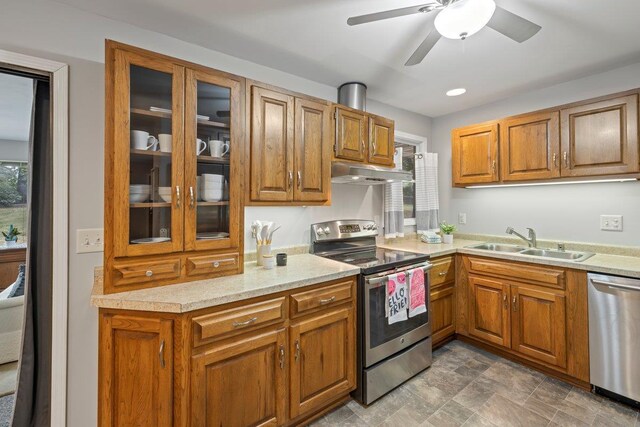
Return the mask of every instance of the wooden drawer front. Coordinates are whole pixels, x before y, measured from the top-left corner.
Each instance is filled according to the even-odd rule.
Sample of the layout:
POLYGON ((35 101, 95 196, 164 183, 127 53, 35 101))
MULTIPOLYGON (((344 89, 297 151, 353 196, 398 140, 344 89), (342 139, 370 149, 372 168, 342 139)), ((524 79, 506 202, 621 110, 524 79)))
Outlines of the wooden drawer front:
POLYGON ((153 261, 149 261, 130 263, 114 264, 113 271, 113 282, 114 286, 124 286, 124 285, 145 283, 168 279, 178 278, 180 276, 181 262, 180 258, 172 258, 153 261))
POLYGON ((227 334, 245 332, 263 327, 267 325, 283 322, 285 319, 285 297, 280 297, 275 299, 210 314, 200 316, 193 319, 194 331, 194 345, 198 346, 204 341, 227 334))
POLYGON ((227 254, 223 254, 203 256, 187 257, 187 275, 190 276, 208 274, 214 274, 233 271, 237 271, 239 264, 239 255, 236 253, 231 253, 227 254))
POLYGON ((319 288, 312 290, 291 295, 291 312, 292 316, 316 309, 320 308, 329 307, 353 299, 353 290, 354 280, 337 283, 337 284, 319 288))
POLYGON ((538 283, 547 286, 561 289, 565 289, 565 271, 548 268, 539 268, 532 266, 519 263, 508 263, 490 260, 473 258, 469 258, 469 267, 470 271, 475 273, 509 277, 517 279, 521 281, 538 283))
POLYGON ((430 284, 431 288, 433 288, 444 283, 451 282, 455 280, 455 263, 453 257, 448 257, 437 259, 432 261, 433 266, 430 271, 430 284))

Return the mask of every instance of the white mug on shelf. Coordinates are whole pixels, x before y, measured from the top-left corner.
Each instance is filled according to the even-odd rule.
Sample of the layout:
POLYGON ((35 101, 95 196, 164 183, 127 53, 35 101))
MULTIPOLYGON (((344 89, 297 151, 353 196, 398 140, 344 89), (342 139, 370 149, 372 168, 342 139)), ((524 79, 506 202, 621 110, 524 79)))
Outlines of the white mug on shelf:
POLYGON ((158 137, 159 145, 159 149, 161 152, 170 153, 172 152, 172 135, 170 134, 159 134, 158 137))
POLYGON ((207 147, 207 143, 204 141, 200 139, 196 139, 196 148, 197 154, 198 156, 202 154, 206 149, 207 147))
POLYGON ((224 142, 220 140, 210 140, 209 145, 210 155, 213 157, 220 158, 229 152, 229 142, 224 142))
POLYGON ((140 130, 131 130, 131 145, 133 149, 142 150, 147 150, 154 151, 158 143, 158 140, 147 132, 140 130))

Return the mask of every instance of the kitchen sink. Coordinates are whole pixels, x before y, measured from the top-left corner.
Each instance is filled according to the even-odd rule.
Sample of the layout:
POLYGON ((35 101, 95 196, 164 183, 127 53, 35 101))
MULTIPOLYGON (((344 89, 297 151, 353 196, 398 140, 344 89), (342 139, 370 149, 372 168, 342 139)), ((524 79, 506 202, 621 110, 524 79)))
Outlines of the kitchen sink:
POLYGON ((502 252, 546 258, 551 258, 577 262, 583 261, 595 255, 594 253, 573 251, 563 251, 547 249, 531 248, 527 248, 520 246, 508 244, 490 243, 475 244, 467 247, 470 249, 475 249, 496 252, 502 252))
POLYGON ((501 252, 517 253, 526 249, 520 246, 507 244, 489 243, 484 243, 476 245, 470 246, 468 248, 475 249, 486 250, 490 251, 501 252))
POLYGON ((519 253, 523 255, 528 255, 542 257, 551 258, 574 261, 579 262, 583 261, 595 255, 594 253, 586 252, 562 251, 544 249, 530 248, 519 253))

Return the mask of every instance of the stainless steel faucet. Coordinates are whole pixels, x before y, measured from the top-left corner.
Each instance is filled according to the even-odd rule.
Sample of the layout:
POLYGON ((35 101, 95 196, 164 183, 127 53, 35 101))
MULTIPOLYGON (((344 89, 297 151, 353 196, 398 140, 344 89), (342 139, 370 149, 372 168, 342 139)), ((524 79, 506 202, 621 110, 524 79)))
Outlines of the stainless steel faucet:
POLYGON ((510 234, 515 235, 523 240, 527 243, 529 247, 537 248, 537 239, 535 230, 531 228, 527 228, 529 237, 528 238, 515 231, 512 227, 507 227, 506 232, 508 234, 510 234))

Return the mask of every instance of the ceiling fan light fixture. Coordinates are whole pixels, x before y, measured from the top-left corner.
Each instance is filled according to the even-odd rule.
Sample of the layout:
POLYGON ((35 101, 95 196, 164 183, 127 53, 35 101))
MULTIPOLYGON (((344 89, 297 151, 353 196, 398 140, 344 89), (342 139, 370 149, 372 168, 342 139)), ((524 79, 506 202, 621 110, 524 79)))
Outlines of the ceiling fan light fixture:
POLYGON ((446 93, 447 96, 452 97, 458 96, 463 94, 466 93, 466 89, 464 88, 457 88, 449 90, 446 93))
POLYGON ((476 33, 486 26, 491 19, 496 9, 496 5, 494 0, 460 0, 450 4, 437 15, 434 22, 437 31, 443 36, 450 39, 464 39, 476 33))

